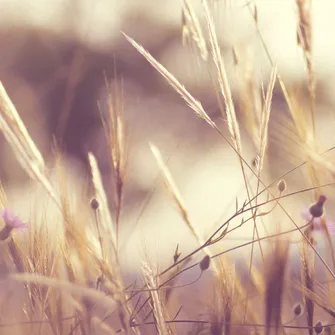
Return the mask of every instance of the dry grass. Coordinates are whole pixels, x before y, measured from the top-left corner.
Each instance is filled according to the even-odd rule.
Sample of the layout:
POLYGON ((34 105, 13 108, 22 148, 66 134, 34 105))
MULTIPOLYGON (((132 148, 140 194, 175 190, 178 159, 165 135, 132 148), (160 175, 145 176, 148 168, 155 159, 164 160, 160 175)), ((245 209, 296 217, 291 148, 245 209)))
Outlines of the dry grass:
MULTIPOLYGON (((233 97, 225 63, 217 35, 211 2, 201 0, 205 25, 195 13, 191 1, 184 0, 182 8, 182 36, 187 48, 191 44, 206 64, 218 95, 218 103, 226 124, 218 125, 211 118, 201 103, 158 61, 136 41, 124 34, 126 38, 166 80, 194 112, 214 130, 238 157, 247 198, 241 206, 237 198, 235 209, 207 238, 200 232, 187 208, 186 202, 158 148, 150 142, 150 148, 156 160, 167 190, 186 226, 197 243, 194 250, 182 255, 177 247, 169 266, 163 269, 146 261, 142 265, 144 284, 140 285, 136 281, 127 286, 120 257, 119 240, 127 164, 127 140, 122 87, 111 87, 106 79, 108 93, 108 117, 101 115, 109 150, 109 161, 115 181, 114 194, 116 206, 115 211, 110 211, 109 202, 97 160, 92 152, 87 153, 91 174, 85 193, 73 195, 69 190, 69 182, 60 151, 56 148, 55 169, 57 173, 57 183, 52 183, 45 162, 1 83, 0 88, 0 129, 14 152, 19 162, 35 183, 39 183, 61 214, 51 222, 47 221, 47 209, 36 205, 30 219, 30 229, 19 235, 13 227, 10 237, 1 241, 1 272, 0 283, 9 288, 1 293, 0 332, 15 334, 91 335, 96 334, 226 334, 284 334, 307 333, 311 335, 325 329, 334 334, 335 305, 333 300, 335 255, 331 236, 334 232, 326 215, 298 222, 285 207, 283 199, 294 202, 295 195, 314 192, 315 199, 333 186, 334 165, 320 150, 316 128, 316 82, 312 48, 312 9, 308 0, 296 0, 298 45, 303 51, 306 63, 310 113, 303 108, 293 92, 288 91, 264 43, 273 70, 265 93, 262 83, 256 81, 252 67, 247 59, 243 62, 243 53, 233 50, 239 85, 242 91, 239 102, 233 97), (278 80, 290 113, 286 116, 291 128, 283 126, 285 133, 293 132, 295 137, 285 136, 285 144, 296 146, 305 160, 282 176, 267 184, 264 177, 268 168, 267 162, 272 117, 272 102, 278 80), (244 157, 241 126, 236 109, 237 104, 245 108, 243 113, 249 135, 257 150, 256 164, 252 167, 244 157), (254 222, 253 235, 251 241, 223 250, 226 237, 249 222, 254 222), (284 179, 295 171, 304 169, 307 187, 288 193, 284 179), (251 252, 246 271, 236 265, 229 253, 251 245, 251 252), (260 222, 265 226, 275 220, 292 222, 292 228, 286 231, 279 226, 273 234, 261 235, 258 228, 260 222), (295 277, 296 268, 292 267, 290 250, 296 245, 289 239, 295 231, 300 249, 300 276, 295 277), (320 219, 320 230, 328 245, 326 257, 318 250, 313 229, 316 225, 320 219), (258 244, 262 262, 256 265, 253 244, 258 244), (188 306, 187 297, 203 298, 203 302, 188 306), (209 314, 204 312, 203 304, 208 304, 209 314), (328 284, 321 284, 325 272, 328 284), (275 238, 274 244, 263 244, 275 238), (303 306, 294 304, 303 300, 303 306), (2 305, 8 300, 5 310, 2 305)), ((9 209, 5 190, 0 186, 0 203, 2 209, 9 209)), ((258 24, 257 8, 248 3, 257 30, 258 24)), ((11 220, 3 216, 3 229, 8 229, 11 220)), ((62 117, 67 118, 66 105, 62 117)), ((328 198, 325 207, 333 200, 328 198)))

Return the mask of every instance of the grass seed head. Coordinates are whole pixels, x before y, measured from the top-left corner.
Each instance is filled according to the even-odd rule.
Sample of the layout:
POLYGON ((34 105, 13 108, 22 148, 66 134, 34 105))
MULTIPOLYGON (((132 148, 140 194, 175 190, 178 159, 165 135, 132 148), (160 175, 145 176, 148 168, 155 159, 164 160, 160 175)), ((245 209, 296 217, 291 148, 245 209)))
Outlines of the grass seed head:
POLYGON ((323 206, 327 198, 323 195, 320 195, 317 202, 310 207, 309 210, 310 214, 315 218, 321 217, 323 215, 324 211, 323 206))
POLYGON ((99 207, 99 203, 97 199, 96 198, 92 198, 90 204, 90 205, 93 210, 97 210, 99 207))
POLYGON ((211 259, 209 255, 207 255, 201 260, 200 264, 200 268, 203 272, 204 271, 208 269, 210 265, 210 261, 211 259))
POLYGON ((317 321, 317 322, 314 327, 314 329, 317 335, 318 334, 319 334, 323 332, 323 327, 324 329, 322 321, 317 321))
POLYGON ((298 303, 294 305, 293 310, 294 315, 297 316, 297 317, 302 315, 303 313, 303 308, 301 304, 299 303, 298 303))
POLYGON ((285 181, 285 180, 282 179, 282 181, 281 179, 277 185, 277 187, 280 193, 283 193, 286 189, 287 185, 285 181))

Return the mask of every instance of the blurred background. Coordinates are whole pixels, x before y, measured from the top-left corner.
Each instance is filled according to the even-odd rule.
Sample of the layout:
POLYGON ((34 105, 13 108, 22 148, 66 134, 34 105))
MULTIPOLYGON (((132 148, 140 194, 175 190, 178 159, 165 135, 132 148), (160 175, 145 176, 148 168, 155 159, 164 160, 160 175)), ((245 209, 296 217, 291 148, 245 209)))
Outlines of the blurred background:
MULTIPOLYGON (((74 192, 88 181, 87 153, 91 151, 97 156, 112 209, 116 207, 113 198, 113 178, 110 170, 107 147, 98 106, 106 103, 105 77, 112 85, 123 85, 124 115, 127 132, 128 159, 122 220, 121 239, 124 245, 123 261, 133 267, 143 255, 144 244, 151 255, 169 263, 178 242, 183 253, 195 244, 160 178, 156 163, 148 146, 149 140, 159 148, 184 198, 192 219, 205 238, 223 220, 234 213, 237 196, 241 205, 246 197, 239 161, 229 146, 202 120, 197 117, 165 80, 126 40, 121 31, 142 45, 177 78, 203 105, 206 111, 230 139, 225 118, 220 112, 208 69, 194 46, 183 44, 182 0, 51 0, 0 0, 0 78, 37 145, 52 168, 54 140, 60 145, 66 161, 74 192)), ((258 112, 245 105, 245 92, 248 82, 259 88, 268 84, 271 67, 258 34, 254 20, 256 13, 259 30, 283 80, 289 89, 295 92, 302 107, 308 106, 307 76, 303 54, 297 44, 297 6, 294 0, 262 0, 250 2, 246 0, 211 0, 217 31, 235 102, 241 131, 244 157, 251 164, 257 153, 253 121, 258 112)), ((313 1, 313 42, 315 66, 317 78, 317 137, 326 150, 334 144, 334 136, 335 40, 331 34, 335 27, 334 18, 335 2, 331 0, 313 1)), ((269 182, 302 161, 290 122, 286 105, 279 88, 275 87, 271 118, 268 153, 263 179, 269 182)), ((42 201, 20 166, 2 136, 0 148, 1 154, 0 175, 13 205, 21 216, 28 218, 33 201, 42 201)), ((299 220, 301 209, 313 200, 311 193, 283 201, 292 218, 299 220)), ((226 248, 251 237, 252 226, 251 221, 219 247, 226 248)), ((309 186, 300 170, 287 177, 289 191, 309 186)), ((291 228, 291 224, 278 210, 271 218, 272 227, 279 225, 291 228)), ((200 22, 205 23, 200 0, 191 0, 200 22)))

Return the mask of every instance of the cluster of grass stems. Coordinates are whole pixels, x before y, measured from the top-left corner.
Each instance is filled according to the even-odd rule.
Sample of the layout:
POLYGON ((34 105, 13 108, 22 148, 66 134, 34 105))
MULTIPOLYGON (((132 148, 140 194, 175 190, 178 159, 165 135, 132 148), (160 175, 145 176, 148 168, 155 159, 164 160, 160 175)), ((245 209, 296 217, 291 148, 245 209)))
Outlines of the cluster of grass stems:
MULTIPOLYGON (((38 225, 33 214, 30 223, 30 230, 21 236, 14 234, 1 245, 2 260, 8 265, 1 273, 2 305, 0 316, 0 333, 69 335, 74 334, 206 334, 310 334, 335 331, 334 279, 335 259, 330 235, 325 223, 323 234, 329 247, 330 263, 319 254, 310 230, 310 223, 294 221, 280 201, 284 198, 290 199, 298 194, 310 192, 315 199, 334 183, 322 184, 320 175, 333 174, 335 168, 322 156, 333 148, 323 150, 317 143, 315 121, 316 80, 313 64, 311 9, 311 0, 296 0, 297 16, 297 45, 302 51, 306 65, 307 81, 310 103, 307 111, 300 108, 282 80, 259 32, 257 7, 247 2, 249 11, 272 68, 268 86, 260 90, 251 76, 240 78, 241 97, 240 101, 250 135, 258 149, 255 164, 249 164, 244 158, 239 124, 213 18, 214 3, 201 0, 205 25, 201 25, 190 0, 183 0, 182 15, 182 36, 185 47, 191 47, 208 67, 222 116, 227 122, 230 139, 225 135, 225 131, 211 119, 203 107, 182 84, 138 43, 124 33, 126 38, 166 80, 196 114, 208 124, 238 156, 247 197, 241 206, 236 199, 236 209, 205 239, 192 221, 184 200, 158 148, 152 143, 148 143, 162 175, 167 190, 187 227, 198 243, 198 248, 183 256, 177 247, 169 266, 161 271, 148 259, 143 260, 142 283, 135 282, 126 287, 119 258, 119 234, 127 161, 127 147, 123 114, 122 87, 110 87, 107 80, 108 96, 108 118, 101 113, 102 122, 109 147, 111 168, 114 176, 116 211, 110 212, 107 198, 96 158, 93 153, 87 153, 91 173, 90 192, 77 202, 70 198, 60 150, 55 150, 55 166, 59 183, 51 183, 43 157, 32 140, 2 84, 0 88, 0 129, 14 152, 19 162, 32 179, 43 187, 59 212, 61 218, 51 223, 42 219, 38 225), (277 83, 288 106, 291 121, 299 138, 305 159, 298 165, 267 185, 262 181, 268 142, 268 131, 272 107, 273 91, 277 83), (192 291, 192 285, 197 283, 205 291, 213 290, 213 296, 206 311, 199 305, 198 314, 190 318, 182 303, 177 307, 172 298, 178 296, 179 288, 186 287, 192 291), (301 275, 294 278, 288 276, 290 243, 280 237, 296 231, 301 235, 300 248, 301 275), (282 212, 282 220, 292 223, 291 229, 260 237, 259 222, 275 209, 282 212), (234 263, 228 256, 233 250, 251 246, 247 280, 253 285, 244 285, 245 280, 235 268, 234 263), (245 225, 250 220, 253 224, 252 240, 228 249, 221 243, 229 234, 245 225), (285 176, 306 167, 311 186, 292 193, 287 192, 285 176), (192 282, 182 285, 179 279, 191 269, 199 272, 192 282), (324 285, 316 280, 316 260, 329 279, 324 285), (261 256, 262 271, 254 263, 254 254, 257 247, 261 256), (266 252, 261 242, 271 238, 274 242, 266 252), (288 297, 293 289, 300 298, 295 301, 288 297), (316 311, 322 312, 325 322, 316 319, 316 311), (256 182, 255 187, 250 182, 250 173, 256 182), (204 272, 211 274, 204 284, 204 272), (232 220, 240 222, 231 229, 232 220)), ((1 206, 8 209, 5 190, 1 187, 1 206)), ((241 66, 239 51, 234 49, 235 67, 241 66)), ((36 208, 37 214, 44 210, 36 208)))

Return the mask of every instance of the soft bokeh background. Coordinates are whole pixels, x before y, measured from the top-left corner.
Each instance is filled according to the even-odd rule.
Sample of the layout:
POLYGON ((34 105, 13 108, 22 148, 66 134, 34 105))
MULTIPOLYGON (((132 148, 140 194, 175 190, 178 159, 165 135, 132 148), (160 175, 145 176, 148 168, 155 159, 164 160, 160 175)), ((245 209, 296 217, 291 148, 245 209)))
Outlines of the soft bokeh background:
MULTIPOLYGON (((155 161, 149 149, 148 142, 153 142, 161 151, 182 194, 193 221, 206 237, 225 218, 234 213, 236 195, 241 205, 245 198, 241 169, 235 154, 217 134, 191 111, 165 81, 125 39, 121 30, 141 44, 185 85, 203 104, 207 112, 229 138, 226 123, 219 110, 209 75, 196 50, 182 44, 182 6, 179 0, 160 1, 152 0, 75 0, 68 1, 15 0, 0 0, 0 78, 38 146, 52 167, 53 155, 52 149, 53 137, 61 144, 75 193, 87 180, 87 152, 91 151, 97 155, 110 197, 111 208, 114 208, 112 193, 113 183, 106 158, 108 153, 96 102, 105 102, 104 72, 112 83, 123 81, 125 114, 129 152, 121 232, 124 245, 123 263, 133 267, 143 255, 144 244, 152 257, 157 257, 164 263, 171 259, 177 243, 183 252, 195 245, 160 179, 155 161)), ((245 1, 218 0, 210 2, 214 8, 218 34, 237 107, 245 159, 251 163, 256 153, 256 149, 238 104, 241 98, 239 80, 254 76, 256 85, 267 84, 271 68, 259 38, 251 15, 245 1), (234 64, 233 47, 238 57, 238 65, 234 64)), ((298 91, 302 106, 307 106, 306 72, 302 53, 296 42, 297 12, 295 0, 261 0, 256 2, 260 31, 283 79, 289 88, 298 91)), ((334 144, 333 120, 335 77, 335 41, 333 37, 335 2, 331 0, 313 2, 314 54, 318 82, 317 115, 318 138, 327 149, 334 144)), ((286 131, 287 109, 279 88, 275 88, 270 127, 269 158, 262 178, 269 182, 302 160, 289 142, 294 134, 286 131)), ((1 156, 0 174, 14 208, 27 220, 34 202, 41 206, 44 199, 36 190, 17 163, 10 149, 2 138, 0 146, 1 156)), ((311 194, 287 199, 283 202, 291 216, 299 221, 301 208, 313 199, 311 194)), ((231 238, 218 247, 225 249, 251 237, 252 225, 250 221, 231 238)), ((287 178, 289 190, 300 189, 310 184, 299 170, 287 178)), ((271 217, 269 231, 278 225, 292 228, 288 219, 278 209, 271 217)), ((193 3, 203 22, 200 0, 193 3)))

